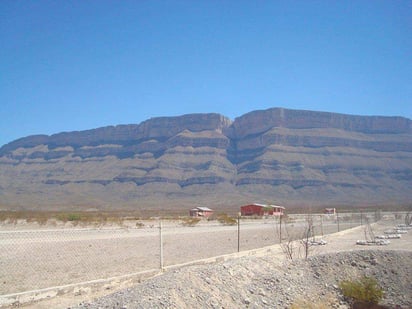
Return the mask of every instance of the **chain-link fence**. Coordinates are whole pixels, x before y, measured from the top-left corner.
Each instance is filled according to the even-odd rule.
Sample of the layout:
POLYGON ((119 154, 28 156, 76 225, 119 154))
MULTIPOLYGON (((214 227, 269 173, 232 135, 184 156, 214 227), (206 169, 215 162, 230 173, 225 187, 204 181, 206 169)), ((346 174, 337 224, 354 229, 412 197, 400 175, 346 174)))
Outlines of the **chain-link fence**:
POLYGON ((194 226, 183 226, 181 221, 163 220, 161 230, 159 221, 147 221, 135 222, 121 227, 61 228, 40 227, 35 229, 24 229, 18 226, 0 225, 0 296, 16 293, 119 276, 142 271, 159 269, 161 265, 168 266, 245 250, 249 250, 277 244, 293 233, 300 237, 310 221, 313 227, 312 236, 321 236, 375 221, 390 214, 397 223, 403 223, 406 213, 386 214, 377 212, 357 212, 328 215, 321 214, 301 215, 289 215, 281 220, 277 217, 254 219, 242 218, 231 225, 215 221, 201 221, 194 226))

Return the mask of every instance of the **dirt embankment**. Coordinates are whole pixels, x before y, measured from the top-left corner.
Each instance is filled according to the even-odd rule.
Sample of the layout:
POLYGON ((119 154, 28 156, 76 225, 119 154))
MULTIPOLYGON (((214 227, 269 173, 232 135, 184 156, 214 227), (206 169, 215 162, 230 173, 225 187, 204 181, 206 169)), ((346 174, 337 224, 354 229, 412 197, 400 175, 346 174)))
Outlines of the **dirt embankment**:
POLYGON ((95 309, 100 308, 259 308, 286 308, 294 304, 300 306, 309 303, 328 308, 348 308, 347 304, 341 297, 338 287, 339 282, 346 279, 351 279, 366 275, 375 277, 385 292, 385 298, 382 303, 392 307, 403 308, 412 308, 412 288, 410 279, 412 278, 412 252, 399 251, 363 250, 314 256, 307 260, 277 262, 275 256, 269 255, 262 257, 246 257, 217 264, 188 267, 169 272, 136 286, 96 300, 93 302, 80 304, 79 308, 95 309))

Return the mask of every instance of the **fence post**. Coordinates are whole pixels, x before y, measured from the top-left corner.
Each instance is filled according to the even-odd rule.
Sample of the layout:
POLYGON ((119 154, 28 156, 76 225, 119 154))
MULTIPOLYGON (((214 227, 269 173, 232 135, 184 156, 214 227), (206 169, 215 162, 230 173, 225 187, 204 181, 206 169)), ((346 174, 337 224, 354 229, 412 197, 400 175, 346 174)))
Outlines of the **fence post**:
POLYGON ((337 218, 338 232, 340 231, 339 218, 339 214, 337 211, 336 214, 337 218))
POLYGON ((360 211, 360 215, 361 223, 361 227, 363 224, 363 213, 361 209, 360 211))
POLYGON ((321 213, 320 218, 321 228, 321 232, 322 238, 324 236, 323 225, 323 216, 321 213))
POLYGON ((279 215, 279 226, 280 224, 279 233, 279 242, 281 245, 282 241, 282 215, 279 215))
POLYGON ((163 243, 162 226, 162 222, 160 218, 159 223, 159 231, 160 247, 160 269, 162 272, 164 268, 163 261, 163 243))
POLYGON ((239 253, 240 251, 240 219, 241 215, 242 214, 238 213, 238 249, 237 247, 238 251, 239 253))

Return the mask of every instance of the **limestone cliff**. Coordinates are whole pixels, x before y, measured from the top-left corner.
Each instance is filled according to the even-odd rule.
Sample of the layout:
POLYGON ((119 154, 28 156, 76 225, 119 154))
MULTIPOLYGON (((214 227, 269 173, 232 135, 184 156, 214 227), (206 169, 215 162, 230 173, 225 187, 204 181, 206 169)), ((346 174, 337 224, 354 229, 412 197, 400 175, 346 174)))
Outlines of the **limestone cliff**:
POLYGON ((232 121, 220 114, 195 114, 172 117, 153 118, 138 124, 112 126, 84 131, 31 136, 14 141, 0 148, 0 208, 113 208, 166 207, 185 207, 191 205, 237 206, 242 202, 258 201, 280 203, 287 205, 387 204, 412 203, 412 121, 402 117, 360 116, 274 108, 267 110, 250 112, 232 121))

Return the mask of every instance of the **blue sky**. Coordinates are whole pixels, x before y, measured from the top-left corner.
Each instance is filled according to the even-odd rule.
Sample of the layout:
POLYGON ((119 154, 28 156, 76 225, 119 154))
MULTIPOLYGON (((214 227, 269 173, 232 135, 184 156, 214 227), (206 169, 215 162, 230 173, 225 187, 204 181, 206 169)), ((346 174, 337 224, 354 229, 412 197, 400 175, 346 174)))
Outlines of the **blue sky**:
POLYGON ((38 1, 2 0, 0 7, 0 145, 28 135, 89 129, 109 125, 138 123, 151 117, 212 112, 221 113, 233 119, 249 111, 274 107, 315 110, 364 115, 394 115, 412 118, 412 1, 333 1, 329 0, 321 1, 142 1, 38 1))

